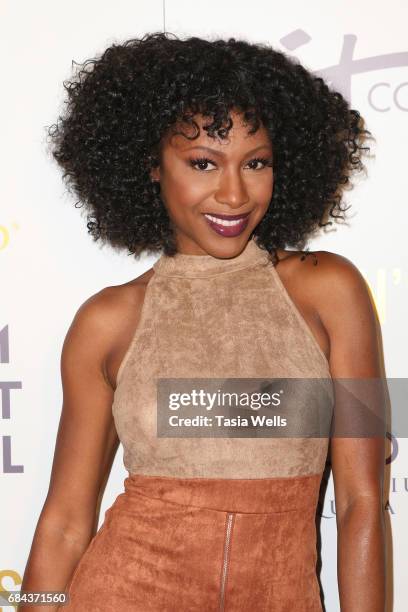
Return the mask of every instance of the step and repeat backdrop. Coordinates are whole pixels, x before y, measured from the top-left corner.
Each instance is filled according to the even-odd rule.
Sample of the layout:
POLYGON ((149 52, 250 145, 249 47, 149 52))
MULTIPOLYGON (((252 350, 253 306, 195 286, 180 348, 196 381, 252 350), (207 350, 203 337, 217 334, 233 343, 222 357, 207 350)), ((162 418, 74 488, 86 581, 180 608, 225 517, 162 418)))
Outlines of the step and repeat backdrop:
MULTIPOLYGON (((101 53, 108 45, 150 32, 167 30, 180 36, 239 37, 256 42, 266 42, 295 57, 339 90, 362 115, 375 138, 365 177, 360 177, 344 200, 351 205, 347 223, 337 224, 308 244, 308 248, 336 252, 350 259, 362 272, 370 288, 381 325, 385 373, 390 380, 408 378, 408 336, 406 316, 408 302, 407 211, 408 72, 407 5, 404 1, 343 1, 305 3, 299 0, 276 3, 265 0, 208 1, 199 4, 185 0, 117 0, 113 3, 104 0, 72 1, 67 4, 43 0, 37 2, 2 0, 0 11, 2 78, 1 112, 0 291, 0 452, 1 491, 0 552, 0 591, 20 588, 37 520, 47 493, 62 400, 59 360, 64 337, 78 307, 90 296, 106 286, 124 283, 150 268, 157 258, 145 256, 139 260, 93 242, 87 233, 85 216, 65 189, 58 169, 47 152, 45 126, 53 124, 63 107, 63 80, 70 77, 72 62, 80 63, 101 53)), ((406 437, 397 435, 388 431, 386 466, 387 562, 389 570, 388 610, 404 612, 408 595, 408 446, 406 437)), ((328 474, 325 495, 320 506, 320 576, 327 612, 339 611, 336 571, 336 512, 332 476, 328 474)), ((123 489, 125 471, 120 446, 104 495, 99 519, 123 489)))

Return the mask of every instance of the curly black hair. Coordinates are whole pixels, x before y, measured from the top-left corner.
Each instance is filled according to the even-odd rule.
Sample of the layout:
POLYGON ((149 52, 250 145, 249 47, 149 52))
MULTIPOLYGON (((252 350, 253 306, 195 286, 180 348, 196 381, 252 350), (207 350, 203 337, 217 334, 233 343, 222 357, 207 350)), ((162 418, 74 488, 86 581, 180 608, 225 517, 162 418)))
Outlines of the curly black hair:
POLYGON ((159 164, 161 143, 164 135, 181 121, 200 130, 193 118, 196 112, 211 118, 212 123, 204 128, 211 137, 227 138, 232 122, 229 112, 234 108, 242 113, 253 134, 261 123, 268 131, 273 147, 274 186, 272 199, 265 215, 254 231, 259 245, 276 258, 276 248, 304 246, 306 238, 321 227, 332 223, 328 217, 345 219, 344 213, 349 207, 342 208, 342 193, 354 173, 365 170, 361 155, 370 148, 362 146, 371 134, 364 126, 364 121, 359 112, 352 109, 340 93, 331 89, 323 79, 314 75, 294 59, 266 44, 256 44, 234 38, 210 40, 194 37, 182 39, 171 33, 155 32, 108 47, 99 57, 85 61, 70 80, 63 82, 67 93, 66 108, 55 124, 48 128, 52 155, 64 171, 63 179, 87 212, 87 228, 93 238, 127 250, 137 256, 146 251, 161 251, 170 256, 176 253, 175 239, 169 216, 150 176, 150 170, 159 164))

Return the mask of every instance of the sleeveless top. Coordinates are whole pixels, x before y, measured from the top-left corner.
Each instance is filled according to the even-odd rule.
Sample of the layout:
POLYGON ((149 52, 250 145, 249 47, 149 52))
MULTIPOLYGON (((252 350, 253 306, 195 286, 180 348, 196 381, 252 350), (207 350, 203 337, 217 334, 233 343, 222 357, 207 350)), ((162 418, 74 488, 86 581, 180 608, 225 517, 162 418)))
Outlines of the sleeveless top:
MULTIPOLYGON (((217 258, 210 255, 193 255, 178 253, 173 256, 162 255, 153 266, 154 273, 147 285, 138 325, 119 368, 112 409, 118 436, 124 450, 123 463, 129 474, 191 478, 265 478, 310 475, 323 472, 328 448, 329 434, 313 437, 157 437, 157 382, 159 378, 314 378, 331 380, 328 362, 308 325, 286 290, 266 250, 261 248, 253 236, 239 255, 228 259, 217 258)), ((306 388, 296 407, 297 418, 306 421, 313 416, 316 409, 313 396, 306 388)), ((327 410, 333 407, 331 395, 327 410)))

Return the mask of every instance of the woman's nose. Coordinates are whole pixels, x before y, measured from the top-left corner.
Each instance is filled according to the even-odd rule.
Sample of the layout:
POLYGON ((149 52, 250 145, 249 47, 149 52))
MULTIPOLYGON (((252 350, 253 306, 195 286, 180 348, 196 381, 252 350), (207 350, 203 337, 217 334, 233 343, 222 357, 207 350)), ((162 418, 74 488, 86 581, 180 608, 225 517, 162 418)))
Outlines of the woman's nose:
POLYGON ((226 204, 233 208, 239 208, 249 201, 249 197, 245 182, 239 172, 229 172, 220 177, 219 184, 215 196, 216 201, 222 204, 226 204))

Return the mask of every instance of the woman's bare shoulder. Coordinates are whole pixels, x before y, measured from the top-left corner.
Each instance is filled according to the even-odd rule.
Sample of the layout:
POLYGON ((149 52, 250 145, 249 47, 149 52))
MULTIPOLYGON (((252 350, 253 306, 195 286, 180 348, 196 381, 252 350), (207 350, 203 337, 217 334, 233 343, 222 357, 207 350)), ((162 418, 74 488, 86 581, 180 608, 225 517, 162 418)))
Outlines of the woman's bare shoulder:
POLYGON ((278 255, 280 260, 276 268, 288 289, 318 315, 319 320, 332 340, 337 331, 344 329, 347 320, 350 319, 350 326, 358 321, 374 322, 375 316, 375 303, 368 284, 359 268, 348 258, 342 255, 327 251, 291 251, 279 250, 278 255))
POLYGON ((116 385, 116 376, 119 366, 137 326, 144 300, 146 288, 154 272, 151 268, 139 276, 125 283, 105 287, 89 297, 82 303, 75 315, 72 325, 81 329, 84 337, 90 339, 99 346, 98 354, 101 360, 101 367, 107 383, 114 389, 116 385))
POLYGON ((320 262, 320 269, 324 264, 327 268, 328 265, 335 266, 341 265, 355 267, 352 261, 346 257, 337 253, 323 250, 299 250, 277 249, 277 253, 280 261, 287 259, 294 261, 305 261, 310 265, 317 266, 320 262))
POLYGON ((126 304, 137 302, 141 294, 143 295, 145 289, 153 273, 153 269, 150 268, 137 277, 121 284, 115 285, 110 285, 103 288, 91 296, 84 302, 83 306, 88 305, 93 306, 97 309, 126 307, 126 304))
POLYGON ((345 289, 363 281, 363 275, 355 264, 348 258, 337 253, 322 250, 312 251, 297 251, 280 249, 276 250, 279 258, 279 267, 282 263, 282 268, 285 273, 290 275, 299 273, 303 278, 306 273, 309 281, 315 283, 318 289, 326 288, 330 285, 345 289), (340 287, 336 284, 340 282, 340 287))

